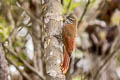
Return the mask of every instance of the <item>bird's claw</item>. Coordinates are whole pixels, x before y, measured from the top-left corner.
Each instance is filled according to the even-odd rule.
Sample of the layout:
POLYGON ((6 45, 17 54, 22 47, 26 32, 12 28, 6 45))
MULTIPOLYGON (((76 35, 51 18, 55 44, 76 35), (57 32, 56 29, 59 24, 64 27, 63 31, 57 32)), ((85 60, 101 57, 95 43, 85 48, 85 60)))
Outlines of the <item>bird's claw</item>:
POLYGON ((62 63, 61 65, 61 69, 64 75, 68 70, 68 66, 67 66, 62 63))

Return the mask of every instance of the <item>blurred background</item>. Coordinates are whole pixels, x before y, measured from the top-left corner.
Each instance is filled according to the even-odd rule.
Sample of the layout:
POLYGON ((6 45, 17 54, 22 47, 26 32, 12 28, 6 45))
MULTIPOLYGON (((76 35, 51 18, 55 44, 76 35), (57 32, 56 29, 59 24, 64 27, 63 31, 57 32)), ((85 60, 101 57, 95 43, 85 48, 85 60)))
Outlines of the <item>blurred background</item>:
MULTIPOLYGON (((68 15, 71 13, 75 14, 77 17, 78 23, 77 27, 76 48, 72 57, 71 61, 70 68, 66 75, 66 80, 120 80, 120 31, 120 0, 61 0, 62 10, 63 17, 64 16, 68 15)), ((44 9, 46 4, 41 4, 43 0, 0 0, 0 39, 5 55, 5 57, 8 63, 8 69, 9 73, 8 80, 42 80, 46 77, 44 64, 42 51, 43 49, 41 36, 42 36, 41 30, 42 30, 38 25, 38 23, 42 25, 42 19, 41 17, 43 14, 44 9)), ((0 79, 0 80, 4 80, 5 79, 0 79)))

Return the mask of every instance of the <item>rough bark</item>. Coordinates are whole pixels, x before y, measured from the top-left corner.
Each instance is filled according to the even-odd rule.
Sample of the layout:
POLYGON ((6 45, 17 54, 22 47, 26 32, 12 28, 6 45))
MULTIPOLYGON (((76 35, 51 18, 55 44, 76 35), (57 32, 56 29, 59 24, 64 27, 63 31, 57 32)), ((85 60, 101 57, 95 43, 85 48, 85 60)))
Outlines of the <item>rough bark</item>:
POLYGON ((44 32, 43 30, 44 36, 44 48, 45 54, 44 52, 45 57, 44 57, 46 68, 47 79, 45 80, 65 80, 65 76, 62 74, 60 65, 62 60, 61 61, 62 56, 62 52, 63 52, 62 48, 61 35, 60 37, 62 28, 63 25, 62 18, 62 6, 60 0, 45 0, 45 5, 46 3, 44 13, 44 32))
POLYGON ((2 44, 0 42, 0 80, 8 80, 8 72, 9 74, 8 68, 8 64, 5 58, 5 54, 2 47, 2 44))

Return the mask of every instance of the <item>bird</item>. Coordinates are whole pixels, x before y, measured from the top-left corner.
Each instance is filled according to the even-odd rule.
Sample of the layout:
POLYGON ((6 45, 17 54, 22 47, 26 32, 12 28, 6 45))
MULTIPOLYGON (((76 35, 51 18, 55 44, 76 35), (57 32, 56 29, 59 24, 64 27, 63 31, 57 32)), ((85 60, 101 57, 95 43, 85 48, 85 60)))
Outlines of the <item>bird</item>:
POLYGON ((62 30, 62 38, 64 46, 65 51, 64 49, 63 53, 64 51, 64 55, 63 62, 61 64, 61 69, 64 74, 66 74, 69 68, 70 60, 71 55, 75 48, 75 40, 77 33, 77 20, 75 15, 71 14, 68 16, 67 16, 63 27, 62 30))

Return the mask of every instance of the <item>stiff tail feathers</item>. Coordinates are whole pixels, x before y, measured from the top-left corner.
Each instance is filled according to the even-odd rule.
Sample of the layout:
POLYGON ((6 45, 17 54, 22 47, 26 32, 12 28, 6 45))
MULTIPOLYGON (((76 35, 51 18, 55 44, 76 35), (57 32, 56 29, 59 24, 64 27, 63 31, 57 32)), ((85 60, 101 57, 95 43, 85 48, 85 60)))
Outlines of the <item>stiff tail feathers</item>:
POLYGON ((70 56, 68 52, 66 51, 65 50, 64 57, 63 61, 61 65, 62 71, 64 74, 68 71, 69 67, 70 60, 70 56))

